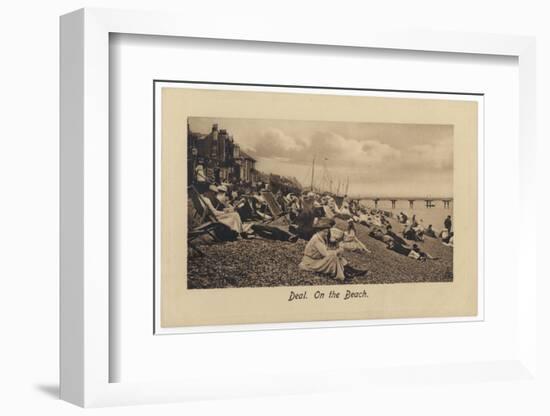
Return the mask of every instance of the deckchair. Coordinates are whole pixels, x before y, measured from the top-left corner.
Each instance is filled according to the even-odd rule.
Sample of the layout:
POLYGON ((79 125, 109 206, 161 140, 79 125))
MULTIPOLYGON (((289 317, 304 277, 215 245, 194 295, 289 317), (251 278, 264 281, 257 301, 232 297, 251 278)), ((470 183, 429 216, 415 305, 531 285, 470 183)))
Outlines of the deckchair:
POLYGON ((194 211, 192 219, 194 223, 198 225, 191 229, 188 229, 187 242, 188 240, 188 247, 197 252, 200 256, 204 256, 204 252, 200 251, 194 242, 194 240, 204 235, 208 235, 215 241, 220 241, 215 234, 214 230, 218 223, 216 218, 209 208, 201 199, 200 195, 196 189, 192 186, 188 186, 188 194, 192 202, 194 211))
POLYGON ((204 202, 195 187, 191 185, 192 186, 188 186, 188 194, 191 199, 193 205, 194 211, 192 219, 197 224, 201 225, 207 222, 218 222, 215 216, 209 208, 204 202))
POLYGON ((283 216, 286 220, 286 213, 281 208, 275 199, 274 195, 269 191, 262 191, 261 193, 271 213, 273 218, 271 221, 273 221, 283 216))

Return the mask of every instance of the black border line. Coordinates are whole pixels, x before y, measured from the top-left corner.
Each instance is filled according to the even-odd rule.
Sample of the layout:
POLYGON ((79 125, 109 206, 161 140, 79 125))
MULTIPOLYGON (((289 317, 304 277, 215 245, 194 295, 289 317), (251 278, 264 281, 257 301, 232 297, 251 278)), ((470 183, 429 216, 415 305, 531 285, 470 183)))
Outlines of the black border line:
MULTIPOLYGON (((172 80, 163 79, 153 79, 153 140, 152 139, 153 148, 153 247, 153 335, 165 335, 156 332, 156 321, 157 317, 156 308, 157 304, 156 297, 156 249, 156 181, 156 83, 170 83, 196 85, 200 84, 205 85, 247 86, 256 87, 290 88, 301 89, 311 89, 337 91, 364 91, 381 92, 419 94, 456 95, 479 96, 484 97, 485 93, 446 91, 412 90, 390 89, 370 88, 348 87, 318 86, 305 85, 283 84, 249 83, 210 81, 172 80)), ((483 311, 484 316, 482 321, 485 321, 485 311, 483 311)))
POLYGON ((153 84, 158 83, 172 83, 189 84, 193 85, 198 84, 216 85, 239 86, 269 87, 282 88, 316 89, 321 90, 359 91, 387 92, 404 93, 417 93, 428 94, 451 95, 485 96, 485 93, 473 92, 447 91, 417 90, 393 89, 368 88, 350 87, 318 86, 305 85, 285 84, 250 83, 231 82, 209 81, 172 80, 164 79, 153 79, 153 84))

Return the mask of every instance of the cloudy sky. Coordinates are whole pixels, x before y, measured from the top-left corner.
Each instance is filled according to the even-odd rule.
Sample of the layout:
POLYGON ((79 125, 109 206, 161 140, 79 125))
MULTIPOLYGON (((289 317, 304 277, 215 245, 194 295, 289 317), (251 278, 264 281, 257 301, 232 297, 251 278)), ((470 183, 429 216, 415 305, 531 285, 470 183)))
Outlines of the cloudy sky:
POLYGON ((344 184, 349 176, 349 194, 367 196, 451 196, 453 173, 453 127, 449 125, 437 125, 298 121, 192 117, 188 120, 192 131, 206 133, 210 131, 213 123, 218 123, 220 129, 226 129, 234 138, 236 143, 257 160, 257 169, 263 172, 294 176, 305 186, 309 186, 311 182, 312 161, 315 156, 315 186, 322 186, 327 189, 332 178, 332 188, 335 192, 339 181, 344 184))

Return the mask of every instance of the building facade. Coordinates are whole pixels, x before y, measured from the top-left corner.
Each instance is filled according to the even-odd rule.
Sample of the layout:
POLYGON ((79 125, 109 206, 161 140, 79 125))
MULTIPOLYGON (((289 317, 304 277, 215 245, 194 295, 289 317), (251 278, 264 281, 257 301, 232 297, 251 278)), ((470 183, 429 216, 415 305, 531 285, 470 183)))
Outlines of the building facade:
POLYGON ((203 134, 191 131, 188 123, 187 134, 189 177, 195 179, 195 168, 198 164, 202 164, 206 172, 209 181, 218 183, 225 182, 233 183, 242 181, 254 185, 256 181, 255 159, 240 149, 240 146, 234 142, 234 138, 224 129, 219 129, 218 124, 213 124, 211 131, 207 134, 203 134))

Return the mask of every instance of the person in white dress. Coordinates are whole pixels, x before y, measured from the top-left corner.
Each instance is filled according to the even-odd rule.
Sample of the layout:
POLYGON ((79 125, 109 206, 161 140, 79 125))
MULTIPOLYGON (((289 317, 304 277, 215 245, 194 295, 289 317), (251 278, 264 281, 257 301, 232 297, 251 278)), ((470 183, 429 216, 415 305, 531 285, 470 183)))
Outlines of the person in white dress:
POLYGON ((344 235, 343 231, 337 228, 330 228, 317 232, 310 240, 307 244, 304 251, 304 255, 299 266, 301 270, 309 271, 327 275, 337 280, 343 281, 345 279, 344 268, 347 264, 346 260, 342 255, 345 250, 341 247, 334 249, 328 247, 342 241, 344 235))

